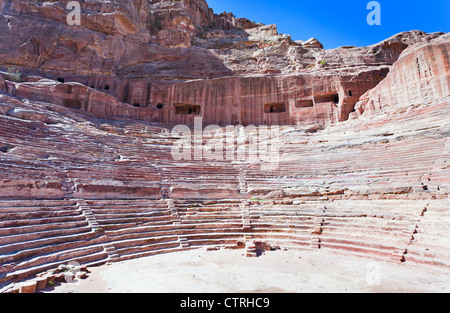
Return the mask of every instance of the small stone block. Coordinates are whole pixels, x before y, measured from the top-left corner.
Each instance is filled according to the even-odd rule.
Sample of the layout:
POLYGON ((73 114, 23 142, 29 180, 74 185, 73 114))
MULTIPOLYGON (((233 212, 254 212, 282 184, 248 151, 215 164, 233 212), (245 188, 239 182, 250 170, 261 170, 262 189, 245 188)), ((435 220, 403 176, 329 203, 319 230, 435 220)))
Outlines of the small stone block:
POLYGON ((64 274, 64 278, 65 282, 72 282, 75 276, 72 272, 67 272, 65 273, 64 274))
POLYGON ((54 282, 55 282, 55 274, 49 274, 51 273, 47 274, 46 279, 47 277, 47 283, 54 282))
POLYGON ((19 293, 32 293, 36 292, 37 282, 35 281, 29 281, 22 284, 21 284, 20 288, 19 293))
POLYGON ((87 277, 87 273, 83 271, 79 271, 81 272, 77 272, 75 275, 75 277, 79 279, 83 279, 87 277))
POLYGON ((55 274, 55 281, 58 282, 65 282, 65 274, 63 273, 57 273, 59 274, 55 274))
POLYGON ((45 288, 46 288, 47 284, 48 277, 47 279, 47 277, 40 277, 36 279, 35 278, 36 284, 37 282, 36 289, 37 291, 41 290, 45 288))

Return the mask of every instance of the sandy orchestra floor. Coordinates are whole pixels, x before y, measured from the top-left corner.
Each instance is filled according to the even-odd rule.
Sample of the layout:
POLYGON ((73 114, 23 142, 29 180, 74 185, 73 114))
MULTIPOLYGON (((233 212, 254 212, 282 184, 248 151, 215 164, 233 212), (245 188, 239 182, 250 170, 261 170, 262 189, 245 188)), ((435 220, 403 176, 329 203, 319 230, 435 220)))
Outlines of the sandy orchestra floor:
POLYGON ((74 283, 65 283, 42 292, 67 293, 226 293, 276 293, 280 292, 303 293, 354 292, 358 293, 375 292, 434 292, 445 293, 450 292, 450 275, 433 273, 404 265, 397 265, 374 261, 369 259, 332 254, 321 251, 279 251, 267 252, 259 258, 244 258, 241 254, 243 250, 230 250, 206 251, 206 248, 171 254, 165 254, 90 268, 89 277, 74 283))

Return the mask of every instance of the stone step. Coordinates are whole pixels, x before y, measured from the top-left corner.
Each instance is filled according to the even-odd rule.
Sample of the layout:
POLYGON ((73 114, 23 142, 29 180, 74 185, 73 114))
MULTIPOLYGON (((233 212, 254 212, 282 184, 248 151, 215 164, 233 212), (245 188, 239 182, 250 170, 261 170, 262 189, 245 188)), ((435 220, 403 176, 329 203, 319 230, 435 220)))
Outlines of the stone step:
POLYGON ((0 283, 5 283, 9 281, 18 281, 25 279, 34 275, 56 267, 63 263, 67 263, 71 261, 75 261, 81 264, 89 266, 94 265, 92 264, 99 265, 105 263, 107 258, 107 254, 103 251, 97 250, 101 252, 92 252, 88 247, 77 250, 73 250, 73 252, 70 250, 65 251, 63 255, 59 256, 57 255, 53 258, 47 258, 43 257, 41 263, 34 262, 35 265, 26 266, 24 269, 19 269, 11 272, 6 275, 2 278, 0 276, 0 283), (84 251, 88 252, 85 254, 81 253, 77 253, 77 251, 84 251))
POLYGON ((10 245, 17 244, 23 242, 27 242, 49 238, 57 237, 63 235, 71 235, 78 234, 87 233, 91 231, 90 227, 87 225, 81 225, 76 228, 71 228, 43 231, 32 232, 19 234, 18 235, 2 236, 0 238, 0 253, 4 253, 1 247, 5 245, 10 245))
POLYGON ((27 218, 11 220, 10 221, 6 221, 0 220, 0 228, 7 228, 38 225, 50 224, 72 222, 84 221, 85 217, 80 214, 79 215, 67 216, 56 217, 38 218, 31 219, 27 218))
POLYGON ((363 243, 345 242, 337 240, 333 241, 333 242, 321 240, 321 249, 331 249, 334 251, 338 250, 357 255, 376 257, 383 260, 388 260, 390 259, 395 248, 391 247, 375 246, 370 246, 363 243))
POLYGON ((0 213, 0 217, 1 221, 27 220, 38 219, 48 218, 65 217, 75 217, 80 215, 80 212, 76 209, 71 209, 73 210, 53 211, 30 212, 16 213, 0 213))
POLYGON ((205 247, 210 246, 214 247, 221 246, 230 247, 234 247, 238 244, 236 243, 243 237, 236 236, 235 237, 223 238, 208 238, 210 237, 201 238, 189 239, 189 243, 190 247, 205 247))
POLYGON ((188 250, 194 248, 181 248, 178 244, 177 246, 164 248, 142 251, 131 252, 126 254, 120 255, 118 259, 114 260, 117 262, 133 259, 151 256, 154 255, 162 254, 167 253, 173 253, 188 250))
POLYGON ((0 263, 7 263, 16 262, 33 257, 59 252, 68 249, 76 248, 93 243, 104 241, 104 237, 92 232, 86 234, 71 236, 54 237, 44 241, 40 240, 35 242, 25 242, 12 247, 8 247, 7 254, 0 255, 0 263))
POLYGON ((64 229, 75 229, 87 226, 87 222, 84 220, 80 220, 80 221, 60 223, 56 223, 42 224, 26 226, 16 227, 6 227, 0 229, 0 238, 3 237, 19 235, 26 235, 26 234, 43 232, 52 231, 58 231, 64 229))
POLYGON ((131 255, 142 254, 155 251, 159 251, 161 252, 169 248, 173 248, 180 247, 180 245, 178 241, 165 241, 167 242, 162 242, 154 244, 137 244, 132 246, 117 248, 117 252, 119 255, 119 259, 121 260, 127 256, 127 255, 131 255))

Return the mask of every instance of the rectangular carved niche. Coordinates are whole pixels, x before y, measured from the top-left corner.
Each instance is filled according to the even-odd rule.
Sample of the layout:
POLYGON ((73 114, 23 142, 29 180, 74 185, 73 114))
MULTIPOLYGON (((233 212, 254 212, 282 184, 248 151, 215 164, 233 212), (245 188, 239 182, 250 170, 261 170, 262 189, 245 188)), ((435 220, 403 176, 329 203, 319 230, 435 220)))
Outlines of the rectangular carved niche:
POLYGON ((201 110, 201 107, 198 105, 191 104, 187 104, 177 103, 178 104, 174 104, 174 106, 175 114, 194 115, 199 115, 201 110))
POLYGON ((81 109, 81 102, 77 100, 65 99, 63 101, 63 105, 66 107, 73 109, 81 109))
POLYGON ((330 93, 328 94, 323 94, 315 95, 314 97, 314 101, 317 103, 331 102, 332 103, 339 103, 339 95, 336 93, 330 93))
POLYGON ((277 103, 266 103, 264 106, 264 113, 281 113, 286 112, 285 102, 279 102, 277 103))
POLYGON ((314 105, 314 103, 312 99, 300 99, 302 100, 297 100, 296 103, 296 107, 313 107, 314 105))

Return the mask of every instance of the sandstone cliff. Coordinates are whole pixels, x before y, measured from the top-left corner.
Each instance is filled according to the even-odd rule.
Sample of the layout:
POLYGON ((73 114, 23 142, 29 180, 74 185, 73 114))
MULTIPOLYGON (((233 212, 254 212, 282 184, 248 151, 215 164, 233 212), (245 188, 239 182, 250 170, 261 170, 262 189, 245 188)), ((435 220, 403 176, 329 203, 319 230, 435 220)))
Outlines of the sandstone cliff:
POLYGON ((288 35, 279 35, 275 25, 261 25, 226 13, 214 14, 204 1, 123 1, 107 2, 95 1, 83 2, 81 25, 69 26, 66 22, 66 1, 57 2, 13 1, 1 0, 0 30, 4 35, 0 44, 0 62, 4 69, 13 65, 22 73, 27 85, 10 86, 19 96, 27 94, 30 85, 29 74, 66 83, 68 87, 51 87, 56 95, 48 96, 52 91, 40 88, 32 91, 37 100, 51 96, 59 104, 70 103, 73 107, 114 117, 129 117, 155 122, 192 124, 193 115, 176 113, 175 105, 198 106, 200 114, 208 124, 289 124, 307 127, 311 126, 322 127, 348 119, 360 97, 383 80, 400 55, 409 45, 429 41, 443 34, 428 34, 418 31, 399 34, 378 44, 368 47, 343 47, 326 51, 315 39, 294 42, 288 35), (281 106, 279 112, 264 112, 272 103, 281 106), (78 90, 72 95, 60 91, 66 88, 78 90), (87 87, 81 87, 72 83, 79 83, 87 87))
MULTIPOLYGON (((370 257, 382 261, 407 262, 448 273, 450 237, 449 220, 450 169, 449 34, 414 31, 401 33, 369 47, 342 47, 325 51, 318 40, 297 41, 278 33, 275 25, 262 25, 228 13, 214 14, 204 0, 174 1, 82 1, 82 24, 74 27, 66 24, 66 1, 54 2, 17 0, 0 0, 0 286, 74 260, 91 265, 208 246, 318 249, 370 257), (280 154, 260 153, 261 163, 239 158, 233 153, 233 159, 175 161, 171 150, 183 135, 172 131, 173 124, 192 125, 195 117, 203 117, 203 125, 281 125, 275 146, 280 154), (260 166, 276 158, 278 167, 269 171, 260 166)), ((248 138, 243 142, 227 142, 227 147, 236 145, 248 155, 252 141, 248 138)), ((268 132, 263 129, 258 145, 266 144, 268 132)), ((197 141, 203 144, 213 139, 211 134, 197 141)))
POLYGON ((450 80, 448 51, 450 47, 450 36, 447 34, 429 42, 416 44, 403 52, 400 58, 394 65, 392 70, 382 82, 362 96, 360 101, 356 106, 355 116, 360 114, 373 115, 384 113, 388 113, 403 112, 422 105, 437 103, 447 100, 450 94, 450 88, 449 84, 450 80))

